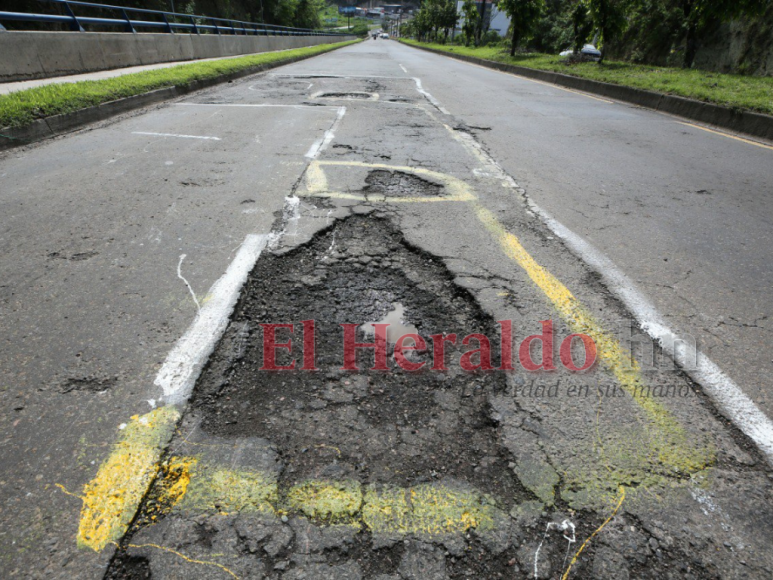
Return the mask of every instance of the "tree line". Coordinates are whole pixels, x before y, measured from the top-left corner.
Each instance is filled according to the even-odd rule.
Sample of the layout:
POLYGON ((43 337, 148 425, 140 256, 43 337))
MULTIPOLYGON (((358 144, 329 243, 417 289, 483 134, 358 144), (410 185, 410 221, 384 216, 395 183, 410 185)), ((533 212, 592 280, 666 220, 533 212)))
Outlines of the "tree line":
POLYGON ((446 43, 461 20, 462 39, 465 44, 478 46, 486 42, 485 28, 493 6, 506 13, 511 21, 508 37, 511 56, 524 43, 541 52, 553 53, 571 47, 577 54, 586 42, 594 39, 602 54, 601 61, 610 52, 622 53, 622 46, 634 47, 627 51, 632 58, 640 62, 662 61, 668 55, 679 53, 682 67, 692 68, 700 42, 720 24, 737 18, 758 16, 770 8, 773 0, 492 0, 465 0, 458 12, 456 0, 422 0, 421 7, 404 32, 419 39, 446 43))

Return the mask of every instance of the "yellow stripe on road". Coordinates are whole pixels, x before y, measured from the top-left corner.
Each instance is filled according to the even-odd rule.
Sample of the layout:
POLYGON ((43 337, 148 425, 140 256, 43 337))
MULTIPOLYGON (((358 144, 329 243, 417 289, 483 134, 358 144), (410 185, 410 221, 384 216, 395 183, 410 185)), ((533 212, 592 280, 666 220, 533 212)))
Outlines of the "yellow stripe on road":
POLYGON ((498 243, 506 255, 515 261, 545 295, 574 332, 588 335, 595 342, 599 359, 613 374, 621 386, 643 410, 655 430, 649 434, 651 448, 657 455, 657 460, 669 468, 685 474, 705 468, 713 459, 713 452, 708 449, 693 449, 685 430, 666 408, 650 396, 641 376, 639 365, 632 356, 611 333, 605 330, 595 318, 564 285, 547 270, 537 263, 522 245, 515 235, 507 231, 489 210, 477 202, 472 205, 477 216, 498 243))
POLYGON ((110 543, 119 540, 126 531, 157 471, 162 449, 170 438, 180 414, 173 406, 165 406, 141 416, 134 416, 122 432, 110 455, 100 468, 95 478, 85 486, 79 528, 77 536, 78 545, 100 551, 110 543))
POLYGON ((770 150, 773 150, 773 146, 752 140, 740 137, 724 132, 715 130, 699 125, 687 122, 683 122, 679 121, 680 124, 705 131, 710 133, 728 138, 748 144, 770 150))

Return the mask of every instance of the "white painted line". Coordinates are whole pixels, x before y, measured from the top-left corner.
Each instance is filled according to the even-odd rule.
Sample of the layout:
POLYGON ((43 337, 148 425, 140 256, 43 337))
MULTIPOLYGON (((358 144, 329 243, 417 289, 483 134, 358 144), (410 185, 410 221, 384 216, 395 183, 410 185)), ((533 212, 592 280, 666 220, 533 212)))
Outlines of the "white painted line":
POLYGON ((168 404, 182 404, 187 400, 202 369, 225 330, 241 289, 269 239, 268 235, 249 234, 245 239, 233 260, 223 275, 211 288, 209 294, 210 298, 201 308, 192 324, 171 350, 155 379, 154 384, 162 389, 164 402, 168 404))
POLYGON ((140 135, 166 137, 186 138, 191 139, 213 140, 220 141, 222 138, 211 136, 202 136, 179 134, 161 133, 151 132, 147 132, 135 131, 131 134, 140 135))
POLYGON ((413 77, 414 83, 415 81, 417 91, 426 97, 438 110, 447 115, 450 115, 449 111, 448 111, 442 106, 438 100, 433 97, 430 93, 423 89, 422 84, 420 79, 416 77, 413 77))
POLYGON ((461 142, 471 146, 476 156, 491 167, 507 186, 515 188, 522 194, 530 210, 542 219, 548 228, 565 242, 569 248, 602 277, 607 287, 631 312, 643 330, 697 383, 701 386, 723 415, 752 440, 765 455, 769 463, 773 466, 773 423, 730 377, 691 343, 683 339, 671 329, 651 302, 635 285, 608 257, 558 221, 526 196, 516 183, 480 145, 472 135, 455 131, 446 125, 447 129, 461 142))
POLYGON ((332 141, 335 136, 335 132, 337 129, 346 112, 346 107, 342 106, 338 108, 338 112, 332 126, 327 130, 322 138, 314 142, 304 157, 311 159, 315 159, 332 141))
POLYGON ((400 68, 402 69, 404 73, 408 74, 408 70, 401 64, 399 64, 400 68))
POLYGON ((531 208, 558 237, 562 238, 575 253, 602 276, 606 285, 626 306, 632 313, 644 331, 663 348, 688 375, 699 384, 724 415, 729 419, 762 450, 773 466, 773 423, 730 377, 693 345, 682 339, 668 325, 647 297, 637 289, 634 283, 606 256, 579 236, 570 230, 533 202, 527 199, 531 208))

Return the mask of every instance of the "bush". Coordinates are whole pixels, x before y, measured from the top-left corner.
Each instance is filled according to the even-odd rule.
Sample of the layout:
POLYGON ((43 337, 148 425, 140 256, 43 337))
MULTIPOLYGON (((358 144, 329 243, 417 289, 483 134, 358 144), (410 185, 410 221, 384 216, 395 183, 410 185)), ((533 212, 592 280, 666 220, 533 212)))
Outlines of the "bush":
POLYGON ((367 25, 363 24, 359 24, 352 27, 350 33, 357 36, 365 36, 369 34, 369 29, 367 25))
POLYGON ((496 31, 488 30, 481 38, 480 45, 481 47, 492 46, 497 46, 501 45, 503 40, 496 31))

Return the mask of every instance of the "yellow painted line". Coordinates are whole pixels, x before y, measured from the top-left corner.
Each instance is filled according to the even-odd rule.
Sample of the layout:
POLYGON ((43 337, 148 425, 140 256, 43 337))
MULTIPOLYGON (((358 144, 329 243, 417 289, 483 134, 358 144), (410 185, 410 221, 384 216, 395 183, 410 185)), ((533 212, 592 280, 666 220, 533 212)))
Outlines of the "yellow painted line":
MULTIPOLYGON (((364 486, 355 480, 339 481, 311 480, 289 487, 286 494, 280 494, 275 474, 214 465, 202 470, 204 462, 200 457, 178 459, 181 464, 198 466, 191 474, 185 497, 166 495, 165 490, 175 489, 175 481, 159 483, 162 493, 157 499, 159 503, 185 513, 211 513, 230 514, 242 512, 259 512, 267 516, 277 516, 289 513, 298 513, 326 525, 342 525, 360 527, 363 522, 374 534, 422 535, 435 536, 464 532, 474 528, 480 533, 495 529, 506 516, 497 506, 495 499, 474 490, 452 487, 440 483, 419 485, 406 488, 377 485, 364 486)), ((169 474, 173 479, 181 476, 177 474, 169 474)))
POLYGON ((708 449, 700 450, 692 448, 689 435, 669 411, 653 398, 645 394, 648 390, 641 376, 640 368, 630 352, 622 346, 614 336, 608 332, 566 287, 546 269, 539 265, 520 243, 519 239, 502 225, 489 210, 477 202, 472 205, 476 215, 499 244, 506 255, 516 262, 547 297, 574 333, 587 334, 595 342, 599 359, 612 373, 621 386, 643 410, 654 429, 649 434, 649 445, 661 463, 680 472, 694 472, 707 466, 713 460, 713 455, 708 449))
POLYGON ((312 161, 309 166, 306 175, 306 185, 307 193, 301 195, 315 197, 324 197, 374 202, 403 203, 422 203, 472 201, 476 199, 468 184, 461 180, 446 174, 417 167, 413 167, 349 161, 312 161), (333 191, 329 191, 328 180, 323 167, 349 167, 371 169, 381 169, 389 171, 397 171, 423 177, 433 181, 440 182, 450 194, 437 196, 392 197, 379 194, 360 195, 333 191))
POLYGON ((305 177, 307 191, 310 193, 318 193, 327 191, 328 185, 325 174, 318 161, 314 160, 308 166, 305 177))
POLYGON ((141 416, 134 416, 122 431, 109 456, 101 466, 95 478, 85 486, 82 499, 83 503, 77 537, 78 545, 100 551, 110 543, 120 539, 126 531, 158 469, 158 463, 164 446, 169 439, 180 416, 179 412, 173 406, 165 406, 141 416))
POLYGON ((773 150, 773 146, 752 140, 740 137, 724 132, 715 130, 699 125, 687 122, 678 121, 680 124, 705 131, 713 134, 728 138, 765 149, 773 150))
POLYGON ((363 502, 363 496, 359 482, 353 481, 336 482, 318 481, 314 480, 290 488, 287 499, 289 507, 303 513, 307 516, 313 518, 320 518, 327 521, 350 520, 361 510, 363 502))

